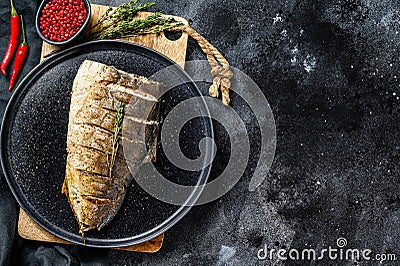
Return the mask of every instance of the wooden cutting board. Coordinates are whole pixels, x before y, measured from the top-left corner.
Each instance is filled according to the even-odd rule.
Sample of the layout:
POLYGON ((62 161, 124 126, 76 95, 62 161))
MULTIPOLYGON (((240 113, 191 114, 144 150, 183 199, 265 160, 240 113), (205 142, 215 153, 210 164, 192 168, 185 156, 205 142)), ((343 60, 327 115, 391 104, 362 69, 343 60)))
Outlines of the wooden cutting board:
MULTIPOLYGON (((159 34, 152 34, 129 38, 123 40, 143 45, 153 49, 165 55, 183 67, 185 61, 188 37, 184 32, 178 40, 168 40, 163 33, 159 34)), ((18 222, 18 232, 21 237, 30 240, 67 244, 71 244, 71 243, 57 237, 46 231, 35 222, 21 209, 18 222)), ((163 244, 164 234, 161 234, 153 239, 144 243, 122 248, 119 249, 139 252, 157 252, 163 244)), ((108 6, 104 6, 92 4, 92 12, 90 24, 95 23, 105 12, 108 8, 108 6)), ((48 55, 57 51, 60 47, 48 44, 44 42, 42 47, 41 62, 48 55)), ((174 17, 176 20, 181 21, 186 24, 188 23, 185 19, 174 16, 167 16, 170 17, 174 17)), ((138 17, 145 17, 151 13, 143 12, 138 15, 138 17)))

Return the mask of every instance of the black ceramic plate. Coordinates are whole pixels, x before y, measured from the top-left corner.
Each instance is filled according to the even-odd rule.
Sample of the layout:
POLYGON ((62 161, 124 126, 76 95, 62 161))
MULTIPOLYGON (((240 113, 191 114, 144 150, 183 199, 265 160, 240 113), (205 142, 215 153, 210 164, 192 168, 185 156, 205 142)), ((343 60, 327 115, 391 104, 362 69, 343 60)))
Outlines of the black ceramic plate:
MULTIPOLYGON (((16 90, 8 105, 2 125, 1 134, 1 161, 8 184, 22 208, 39 224, 54 235, 74 243, 83 244, 77 224, 65 196, 61 192, 66 166, 66 140, 71 89, 74 78, 81 63, 88 59, 115 66, 119 69, 148 77, 157 71, 173 64, 168 58, 150 49, 129 43, 116 41, 98 41, 80 45, 58 53, 47 59, 31 71, 16 90)), ((120 247, 144 242, 165 231, 186 214, 191 206, 179 206, 167 204, 152 197, 133 181, 129 188, 122 207, 114 219, 101 231, 93 230, 85 233, 85 242, 87 246, 106 247, 120 247)), ((199 156, 198 143, 204 137, 213 137, 211 121, 204 101, 198 100, 200 118, 196 118, 185 125, 179 137, 179 143, 186 148, 182 151, 189 157, 195 158, 199 156)), ((192 186, 206 184, 210 167, 197 172, 190 172, 178 169, 171 164, 163 153, 162 144, 158 144, 156 167, 165 177, 176 183, 192 186)), ((193 82, 188 82, 173 89, 163 96, 161 116, 165 116, 178 102, 201 95, 193 82)), ((187 76, 183 69, 174 67, 174 78, 188 80, 187 76)), ((202 191, 199 186, 188 199, 189 203, 194 202, 202 191)), ((206 148, 210 156, 212 155, 212 146, 206 148)))

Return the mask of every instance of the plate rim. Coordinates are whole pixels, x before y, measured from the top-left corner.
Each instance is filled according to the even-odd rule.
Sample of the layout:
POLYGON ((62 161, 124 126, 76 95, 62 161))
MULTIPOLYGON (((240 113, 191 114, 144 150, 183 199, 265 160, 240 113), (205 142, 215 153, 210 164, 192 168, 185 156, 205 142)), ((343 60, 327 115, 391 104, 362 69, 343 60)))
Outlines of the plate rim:
MULTIPOLYGON (((214 139, 214 135, 211 116, 204 97, 192 79, 182 67, 172 60, 158 51, 142 45, 120 40, 97 40, 76 45, 55 53, 44 60, 34 67, 21 81, 10 98, 6 107, 1 124, 0 135, 0 141, 1 147, 0 159, 3 173, 9 188, 20 206, 27 214, 30 218, 48 232, 62 239, 72 243, 89 247, 106 248, 114 248, 125 247, 143 243, 154 238, 168 230, 186 215, 200 196, 209 177, 212 163, 204 167, 199 175, 199 179, 198 183, 186 202, 184 206, 182 206, 160 224, 141 234, 124 238, 114 239, 108 239, 86 238, 83 240, 74 233, 65 230, 53 224, 34 209, 18 185, 15 181, 15 176, 9 172, 6 165, 10 163, 7 154, 8 142, 7 136, 14 120, 16 112, 15 105, 29 88, 24 85, 39 74, 42 68, 56 63, 66 57, 79 51, 84 51, 84 47, 93 46, 100 44, 113 45, 111 44, 125 45, 146 51, 161 57, 172 65, 176 65, 187 80, 191 81, 202 102, 201 107, 206 112, 210 136, 214 139), (199 183, 203 177, 203 182, 199 183), (13 118, 12 120, 6 118, 13 118)), ((209 162, 214 152, 214 146, 210 144, 204 161, 209 162)))

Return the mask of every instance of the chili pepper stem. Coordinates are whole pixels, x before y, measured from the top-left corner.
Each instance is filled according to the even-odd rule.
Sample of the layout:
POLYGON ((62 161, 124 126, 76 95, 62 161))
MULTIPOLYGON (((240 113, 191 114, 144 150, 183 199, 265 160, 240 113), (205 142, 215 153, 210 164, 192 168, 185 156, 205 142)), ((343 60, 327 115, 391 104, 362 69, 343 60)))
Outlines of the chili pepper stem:
POLYGON ((14 6, 13 1, 14 0, 10 0, 11 8, 11 16, 18 16, 18 14, 14 6))
POLYGON ((21 26, 22 30, 23 40, 22 44, 27 46, 28 45, 26 40, 26 36, 23 17, 22 15, 20 16, 21 20, 21 26))

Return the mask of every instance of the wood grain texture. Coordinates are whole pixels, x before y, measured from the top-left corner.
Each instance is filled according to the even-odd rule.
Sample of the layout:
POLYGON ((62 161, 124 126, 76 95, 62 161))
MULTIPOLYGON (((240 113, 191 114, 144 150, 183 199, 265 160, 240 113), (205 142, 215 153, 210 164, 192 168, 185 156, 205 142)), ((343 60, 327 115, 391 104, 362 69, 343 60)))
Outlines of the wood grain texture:
MULTIPOLYGON (((184 65, 186 54, 188 35, 184 33, 182 35, 178 40, 172 41, 165 37, 164 33, 152 34, 123 39, 124 40, 146 46, 155 50, 165 55, 182 66, 184 65)), ((20 236, 26 239, 40 241, 67 244, 73 244, 60 238, 59 238, 46 231, 35 222, 21 209, 18 222, 18 232, 20 236)), ((141 244, 131 246, 117 249, 138 252, 145 252, 149 253, 156 252, 160 249, 163 244, 164 234, 161 234, 153 239, 141 244)), ((90 24, 92 24, 98 20, 102 16, 109 6, 104 6, 92 4, 92 12, 90 24)), ((41 62, 47 56, 59 50, 60 47, 43 42, 41 57, 41 62)), ((177 20, 187 24, 188 22, 182 18, 174 16, 167 16, 169 17, 173 17, 177 20)), ((139 17, 144 17, 150 14, 149 12, 143 12, 137 15, 139 17)))
MULTIPOLYGON (((61 244, 74 244, 57 237, 48 232, 39 225, 34 221, 21 209, 20 210, 18 225, 18 233, 22 238, 30 240, 49 242, 61 244)), ((121 248, 117 248, 115 249, 130 251, 152 253, 157 252, 162 247, 164 236, 164 234, 162 234, 146 242, 139 244, 121 248)))

